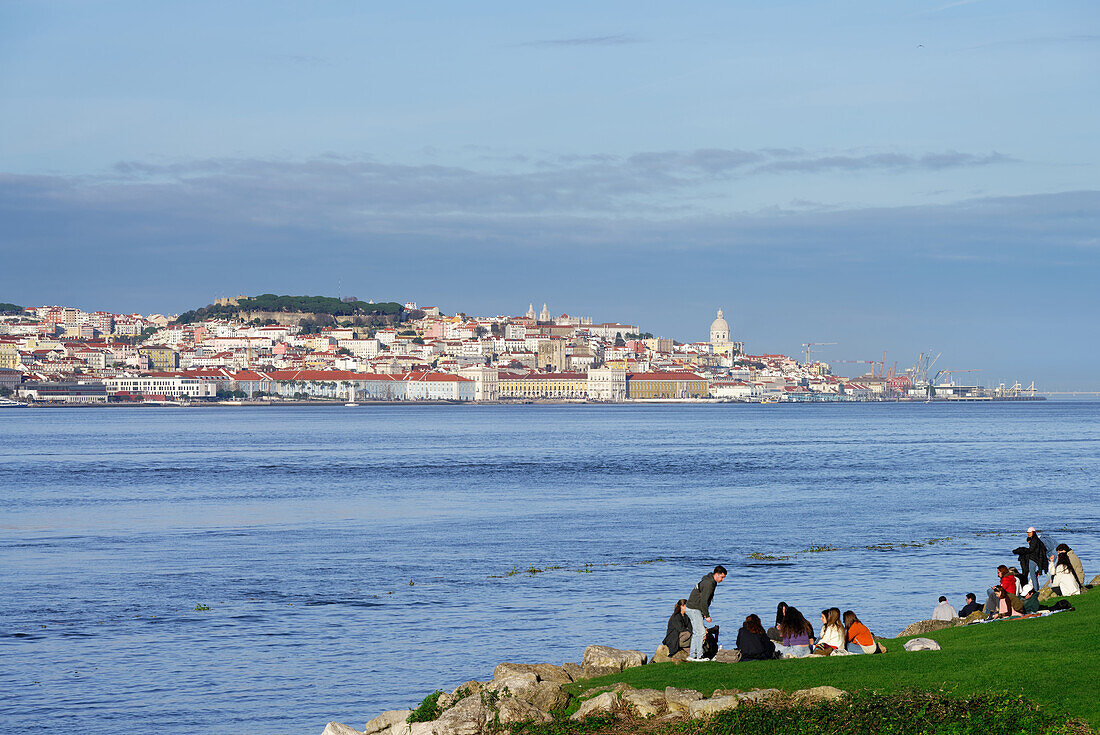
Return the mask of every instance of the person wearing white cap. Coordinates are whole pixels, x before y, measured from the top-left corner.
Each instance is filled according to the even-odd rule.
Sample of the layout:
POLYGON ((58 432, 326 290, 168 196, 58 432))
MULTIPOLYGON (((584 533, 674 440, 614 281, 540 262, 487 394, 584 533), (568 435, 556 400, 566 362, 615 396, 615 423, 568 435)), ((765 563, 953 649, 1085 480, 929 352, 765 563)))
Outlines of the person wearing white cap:
POLYGON ((1028 567, 1026 573, 1032 588, 1036 591, 1040 589, 1038 578, 1039 574, 1043 573, 1047 565, 1048 553, 1043 541, 1034 527, 1029 527, 1027 531, 1028 549, 1027 553, 1028 567))

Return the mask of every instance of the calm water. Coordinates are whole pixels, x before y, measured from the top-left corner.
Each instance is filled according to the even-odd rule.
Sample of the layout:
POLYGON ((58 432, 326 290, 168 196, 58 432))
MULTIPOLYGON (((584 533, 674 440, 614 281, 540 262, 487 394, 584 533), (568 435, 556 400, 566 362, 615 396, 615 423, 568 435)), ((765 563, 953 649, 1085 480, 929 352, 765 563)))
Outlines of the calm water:
POLYGON ((963 592, 984 589, 1029 525, 1052 529, 1081 554, 1089 577, 1100 571, 1100 402, 982 405, 555 406, 3 410, 0 420, 0 731, 78 727, 84 733, 251 731, 316 734, 333 718, 358 727, 383 709, 414 704, 431 690, 489 676, 499 660, 576 662, 589 642, 653 651, 672 606, 716 562, 731 569, 711 608, 727 646, 747 612, 766 617, 780 598, 813 613, 828 605, 855 609, 874 631, 890 635, 930 613, 939 593, 960 606, 963 592), (841 548, 780 561, 753 561, 750 553, 789 554, 815 545, 841 548), (866 546, 946 538, 932 546, 870 550, 866 546))

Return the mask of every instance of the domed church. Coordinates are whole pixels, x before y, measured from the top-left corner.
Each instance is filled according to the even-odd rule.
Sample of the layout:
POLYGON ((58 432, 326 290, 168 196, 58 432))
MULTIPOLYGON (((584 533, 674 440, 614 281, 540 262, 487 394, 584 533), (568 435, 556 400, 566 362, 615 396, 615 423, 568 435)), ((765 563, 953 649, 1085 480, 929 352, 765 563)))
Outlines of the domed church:
POLYGON ((717 317, 710 326, 710 342, 714 355, 736 355, 743 354, 743 342, 731 341, 730 326, 724 318, 723 310, 719 309, 717 313, 717 317))

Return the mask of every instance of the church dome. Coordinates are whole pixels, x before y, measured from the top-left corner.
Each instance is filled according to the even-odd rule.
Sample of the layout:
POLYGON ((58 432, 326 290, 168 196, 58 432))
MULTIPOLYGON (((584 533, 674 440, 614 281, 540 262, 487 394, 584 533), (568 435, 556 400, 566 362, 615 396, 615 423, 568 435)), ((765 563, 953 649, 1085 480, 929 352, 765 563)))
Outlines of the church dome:
POLYGON ((717 312, 717 317, 712 323, 710 329, 711 344, 724 344, 729 343, 730 337, 730 328, 728 323, 723 316, 723 312, 720 308, 717 312))

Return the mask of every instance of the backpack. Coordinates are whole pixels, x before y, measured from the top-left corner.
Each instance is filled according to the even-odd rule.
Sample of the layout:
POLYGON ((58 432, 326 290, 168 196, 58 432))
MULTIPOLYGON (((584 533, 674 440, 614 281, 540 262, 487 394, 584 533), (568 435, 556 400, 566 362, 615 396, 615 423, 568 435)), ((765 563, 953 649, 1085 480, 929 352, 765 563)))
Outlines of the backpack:
POLYGON ((712 659, 718 654, 718 648, 719 626, 715 625, 706 629, 702 650, 702 657, 708 659, 712 659))

